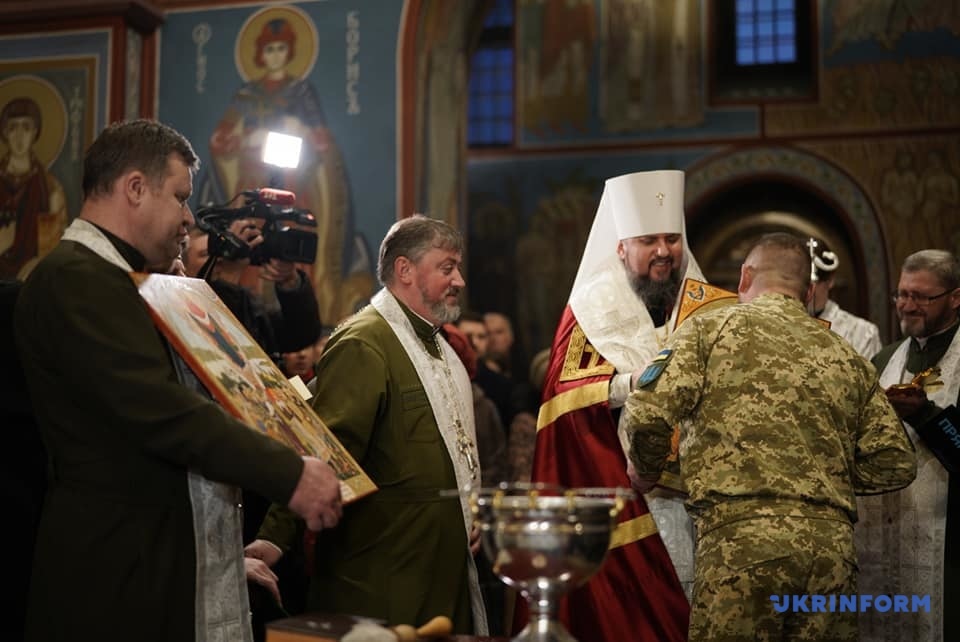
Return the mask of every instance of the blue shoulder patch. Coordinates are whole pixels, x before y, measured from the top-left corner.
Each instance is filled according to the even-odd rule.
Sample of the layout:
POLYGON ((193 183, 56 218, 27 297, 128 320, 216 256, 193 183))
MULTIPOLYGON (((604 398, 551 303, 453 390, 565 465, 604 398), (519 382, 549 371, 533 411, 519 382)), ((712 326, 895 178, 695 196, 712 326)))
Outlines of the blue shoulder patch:
POLYGON ((636 386, 638 388, 644 387, 655 381, 664 370, 672 355, 672 350, 668 349, 664 349, 649 363, 638 379, 636 386))

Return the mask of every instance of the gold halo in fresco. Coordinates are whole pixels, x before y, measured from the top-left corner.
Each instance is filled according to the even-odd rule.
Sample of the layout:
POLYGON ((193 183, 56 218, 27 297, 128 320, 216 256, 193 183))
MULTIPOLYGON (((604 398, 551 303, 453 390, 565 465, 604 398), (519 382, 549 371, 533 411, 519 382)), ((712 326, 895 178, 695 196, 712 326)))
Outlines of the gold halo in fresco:
MULTIPOLYGON (((65 105, 59 92, 48 82, 40 77, 27 75, 18 75, 0 81, 0 111, 12 100, 18 98, 30 98, 40 107, 42 121, 40 134, 33 147, 34 152, 44 167, 49 168, 62 151, 67 131, 67 115, 65 105)), ((0 157, 8 152, 6 144, 0 139, 0 157)))
POLYGON ((263 9, 253 14, 241 28, 235 44, 235 65, 243 80, 248 82, 260 79, 265 73, 265 68, 256 66, 256 40, 266 24, 273 20, 282 19, 289 23, 296 37, 294 57, 286 63, 286 70, 290 76, 301 79, 307 76, 312 70, 318 56, 318 36, 313 22, 301 9, 291 6, 276 6, 263 9))

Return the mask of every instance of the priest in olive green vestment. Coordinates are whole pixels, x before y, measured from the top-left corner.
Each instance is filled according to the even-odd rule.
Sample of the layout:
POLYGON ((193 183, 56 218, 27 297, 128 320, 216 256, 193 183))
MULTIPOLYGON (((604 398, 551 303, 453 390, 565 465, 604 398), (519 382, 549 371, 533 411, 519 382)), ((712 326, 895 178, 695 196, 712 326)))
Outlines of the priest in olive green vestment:
MULTIPOLYGON (((316 538, 308 609, 355 614, 419 626, 435 616, 444 614, 454 621, 454 633, 486 634, 487 627, 471 549, 471 515, 464 498, 441 493, 480 482, 469 379, 460 361, 438 327, 459 317, 458 295, 465 284, 460 273, 462 240, 456 231, 444 223, 417 215, 394 224, 381 245, 378 276, 384 287, 368 306, 336 329, 318 363, 314 409, 379 487, 379 491, 346 507, 339 527, 324 531, 316 538)), ((275 559, 264 539, 287 551, 295 542, 296 523, 288 512, 273 507, 248 554, 275 559)))

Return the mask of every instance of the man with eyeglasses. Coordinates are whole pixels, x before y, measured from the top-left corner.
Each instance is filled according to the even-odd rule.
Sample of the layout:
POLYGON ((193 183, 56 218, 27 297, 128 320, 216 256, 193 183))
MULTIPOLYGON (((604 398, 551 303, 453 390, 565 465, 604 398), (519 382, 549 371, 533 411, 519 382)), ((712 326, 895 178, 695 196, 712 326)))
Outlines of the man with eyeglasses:
POLYGON ((856 531, 860 570, 858 589, 861 594, 930 595, 930 612, 886 614, 872 610, 860 616, 861 640, 923 640, 931 642, 960 639, 960 615, 957 610, 942 607, 960 590, 960 554, 948 545, 960 532, 960 479, 952 477, 923 441, 923 435, 937 428, 937 416, 948 406, 957 405, 960 388, 960 338, 957 333, 960 310, 960 261, 948 251, 928 249, 909 255, 903 263, 896 292, 891 295, 904 339, 885 347, 872 359, 890 401, 905 425, 917 449, 918 473, 915 482, 901 491, 884 496, 860 498, 856 531))

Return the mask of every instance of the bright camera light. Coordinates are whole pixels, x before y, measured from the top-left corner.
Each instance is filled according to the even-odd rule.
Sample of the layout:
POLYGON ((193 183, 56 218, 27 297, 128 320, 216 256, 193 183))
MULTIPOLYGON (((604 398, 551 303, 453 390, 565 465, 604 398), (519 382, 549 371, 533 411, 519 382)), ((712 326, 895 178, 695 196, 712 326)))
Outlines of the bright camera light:
POLYGON ((271 131, 267 134, 264 147, 263 163, 285 168, 294 168, 298 167, 302 142, 302 138, 271 131))

